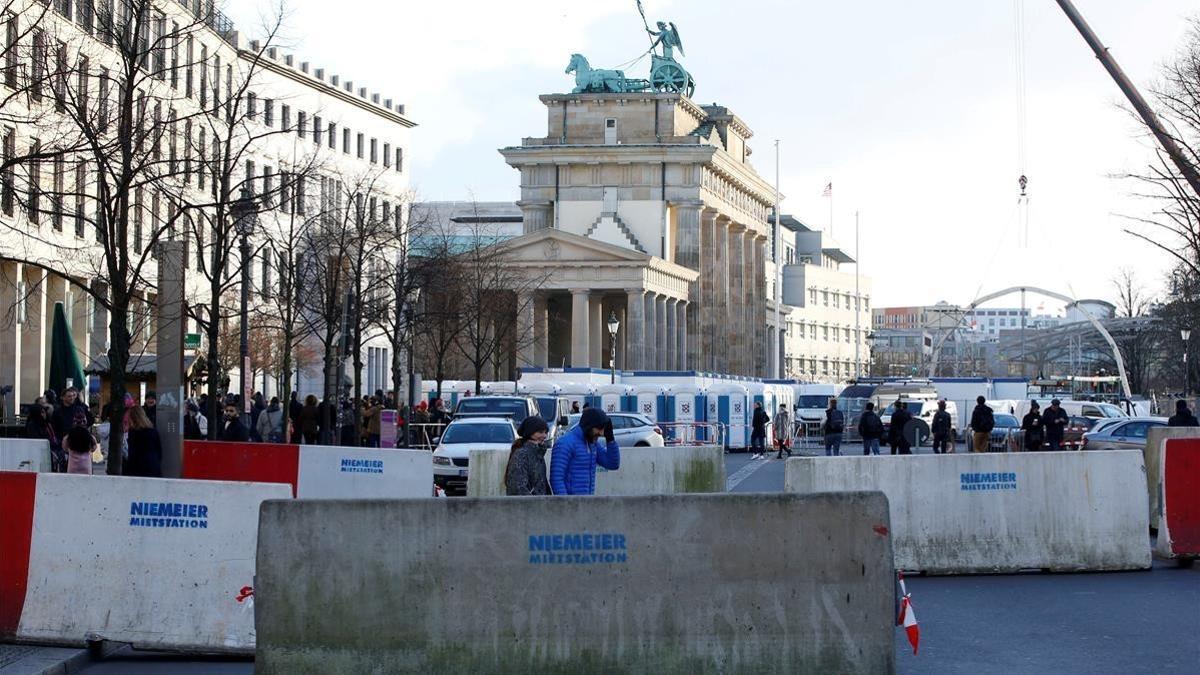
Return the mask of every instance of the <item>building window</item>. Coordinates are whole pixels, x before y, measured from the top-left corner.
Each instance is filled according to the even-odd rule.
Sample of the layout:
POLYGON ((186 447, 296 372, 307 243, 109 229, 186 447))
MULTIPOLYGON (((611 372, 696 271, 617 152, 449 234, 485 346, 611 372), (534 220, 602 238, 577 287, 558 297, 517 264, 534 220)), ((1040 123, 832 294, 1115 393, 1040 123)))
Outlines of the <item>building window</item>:
POLYGON ((337 143, 336 124, 331 122, 328 125, 328 129, 327 144, 330 149, 336 150, 337 143))
POLYGON ((282 103, 281 108, 281 129, 288 131, 291 127, 291 115, 290 106, 282 103))
POLYGON ((85 235, 85 220, 84 216, 85 208, 86 174, 86 162, 81 160, 76 164, 75 171, 75 192, 76 194, 74 219, 75 223, 75 237, 82 239, 85 235))
POLYGON ((360 159, 364 158, 364 145, 365 137, 363 133, 356 133, 356 157, 360 159))
POLYGON ((822 297, 823 305, 827 307, 829 306, 829 291, 822 291, 821 293, 822 297))
POLYGON ((42 86, 46 71, 47 51, 45 32, 40 29, 34 29, 32 36, 32 47, 29 89, 31 98, 36 101, 42 101, 42 86))
POLYGON ((394 164, 396 172, 402 172, 403 168, 403 148, 397 147, 395 151, 395 162, 394 164))
POLYGON ((15 132, 13 128, 7 126, 4 130, 3 143, 3 156, 5 164, 2 175, 0 175, 0 207, 5 215, 13 216, 15 206, 15 187, 14 168, 11 163, 15 155, 15 132))
POLYGON ((272 167, 264 165, 263 170, 262 200, 264 207, 271 208, 274 203, 274 190, 273 192, 274 176, 272 167))
POLYGON ((377 149, 377 139, 371 137, 369 144, 369 161, 374 164, 378 163, 377 149))
POLYGON ((65 162, 63 156, 59 155, 53 161, 53 190, 51 198, 51 208, 52 224, 55 230, 61 232, 63 228, 64 212, 64 206, 63 199, 65 188, 65 162))
POLYGON ((5 85, 11 89, 16 89, 18 80, 18 57, 19 27, 17 15, 9 13, 6 18, 5 67, 4 79, 5 85))
POLYGON ((305 111, 297 111, 297 125, 296 129, 298 137, 304 138, 306 134, 306 127, 307 119, 305 111))
POLYGON ((312 139, 314 143, 319 146, 321 143, 321 139, 323 128, 322 121, 320 116, 314 115, 313 120, 313 128, 312 139))
POLYGON ((208 50, 206 45, 201 45, 200 50, 200 81, 199 85, 200 105, 202 109, 207 106, 208 90, 208 50))
POLYGON ((343 153, 348 154, 351 152, 351 131, 347 128, 343 128, 342 133, 343 139, 343 153))
MULTIPOLYGON (((28 218, 31 223, 37 224, 40 219, 40 199, 41 195, 40 186, 40 161, 34 160, 29 162, 29 167, 28 171, 29 175, 28 196, 27 209, 28 207, 28 218)), ((31 143, 31 154, 37 155, 41 151, 39 139, 33 139, 31 143)))
POLYGON ((268 127, 274 126, 274 99, 263 99, 264 124, 268 127))
POLYGON ((390 143, 384 143, 383 146, 382 158, 383 160, 383 166, 388 169, 391 165, 391 150, 390 143))
POLYGON ((143 189, 139 187, 135 189, 135 193, 133 209, 133 249, 135 253, 141 253, 143 244, 143 189))
POLYGON ((247 117, 250 119, 255 119, 257 114, 257 98, 256 94, 248 91, 246 100, 247 106, 247 117))

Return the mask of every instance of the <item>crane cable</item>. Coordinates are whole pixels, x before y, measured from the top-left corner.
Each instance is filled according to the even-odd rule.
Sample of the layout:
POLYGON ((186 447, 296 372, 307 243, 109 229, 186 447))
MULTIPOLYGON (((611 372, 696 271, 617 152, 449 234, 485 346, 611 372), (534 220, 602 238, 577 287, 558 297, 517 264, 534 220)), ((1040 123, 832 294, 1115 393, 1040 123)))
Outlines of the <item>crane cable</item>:
POLYGON ((1025 33, 1025 15, 1024 0, 1013 0, 1014 20, 1014 61, 1016 96, 1016 118, 1018 185, 1020 190, 1017 201, 1021 209, 1018 237, 1018 246, 1029 247, 1029 206, 1027 168, 1027 129, 1025 33))

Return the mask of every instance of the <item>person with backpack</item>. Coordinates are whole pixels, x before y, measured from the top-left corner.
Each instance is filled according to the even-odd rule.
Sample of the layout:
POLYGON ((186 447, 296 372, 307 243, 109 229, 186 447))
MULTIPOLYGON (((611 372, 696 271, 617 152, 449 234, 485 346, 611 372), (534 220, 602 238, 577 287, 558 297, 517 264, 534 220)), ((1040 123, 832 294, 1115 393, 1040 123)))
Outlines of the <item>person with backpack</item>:
POLYGON ((946 454, 953 451, 953 441, 952 434, 953 422, 950 415, 946 410, 946 400, 938 400, 938 409, 932 418, 931 429, 933 448, 935 454, 946 454))
POLYGON ((884 432, 883 424, 875 410, 875 403, 867 402, 864 407, 864 411, 859 421, 858 430, 863 443, 863 455, 880 455, 880 441, 884 432))
POLYGON ((1030 401, 1030 410, 1023 418, 1021 428, 1024 434, 1023 442, 1023 446, 1026 451, 1041 451, 1044 439, 1044 424, 1040 410, 1039 404, 1035 401, 1030 401))
POLYGON ((837 407, 837 400, 830 398, 822 428, 826 456, 841 456, 840 450, 844 429, 844 415, 837 407))
POLYGON ((913 418, 907 407, 907 401, 897 401, 890 419, 889 438, 889 443, 891 447, 891 455, 911 455, 911 442, 905 431, 906 427, 913 418))
POLYGON ((977 396, 977 404, 973 410, 970 425, 972 430, 973 452, 980 453, 988 452, 990 443, 991 433, 994 428, 994 419, 993 410, 986 403, 985 396, 977 396))
POLYGON ((273 397, 268 407, 259 414, 256 426, 257 435, 262 442, 275 443, 284 443, 283 423, 285 414, 278 397, 273 397))
POLYGON ((770 422, 770 418, 764 410, 760 402, 755 402, 751 423, 752 428, 751 439, 751 447, 754 453, 751 458, 752 460, 765 458, 766 425, 770 422))
POLYGON ((521 423, 518 430, 518 438, 513 442, 505 471, 505 484, 506 494, 510 496, 545 495, 552 494, 547 477, 547 469, 545 461, 546 446, 545 441, 549 431, 548 425, 540 416, 532 415, 525 418, 521 423))

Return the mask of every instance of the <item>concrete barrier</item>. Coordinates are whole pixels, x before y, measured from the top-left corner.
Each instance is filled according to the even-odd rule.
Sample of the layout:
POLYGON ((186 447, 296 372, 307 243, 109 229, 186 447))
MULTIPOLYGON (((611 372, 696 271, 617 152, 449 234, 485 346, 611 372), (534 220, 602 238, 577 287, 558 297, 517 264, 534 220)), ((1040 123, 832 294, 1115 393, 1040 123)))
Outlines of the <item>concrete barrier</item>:
POLYGON ((670 496, 374 501, 286 501, 265 503, 261 512, 256 591, 257 673, 313 672, 891 672, 894 666, 894 579, 886 500, 878 492, 814 495, 674 495, 670 496))
POLYGON ((803 493, 849 490, 881 490, 889 497, 897 568, 937 574, 1012 572, 1027 569, 1074 571, 1149 569, 1152 556, 1147 542, 1142 454, 1134 450, 1118 451, 1013 453, 815 458, 792 458, 786 462, 785 491, 803 493))
POLYGON ((1177 438, 1167 440, 1162 452, 1160 478, 1161 482, 1160 517, 1155 553, 1161 557, 1191 559, 1200 556, 1200 438, 1177 438))
POLYGON ((242 653, 252 651, 255 641, 252 606, 237 599, 241 587, 253 585, 256 541, 255 515, 264 499, 288 499, 290 490, 283 485, 36 473, 0 472, 0 611, 0 638, 79 646, 90 638, 130 643, 139 648, 242 653))
MULTIPOLYGON (((634 447, 621 449, 621 466, 616 472, 598 468, 595 494, 606 496, 634 496, 641 495, 725 492, 726 478, 724 452, 720 446, 672 446, 668 447, 634 447)), ((509 451, 472 450, 469 457, 468 496, 501 496, 505 495, 504 474, 509 451)), ((551 454, 548 450, 545 463, 549 466, 551 454)))
POLYGON ((49 444, 47 440, 6 438, 0 440, 0 471, 17 471, 50 472, 51 468, 49 444))
POLYGON ((1143 450, 1143 455, 1146 471, 1147 494, 1148 498, 1149 526, 1151 530, 1159 529, 1159 517, 1161 510, 1160 498, 1161 492, 1161 468, 1163 448, 1167 439, 1176 438, 1200 438, 1200 428, 1178 427, 1151 427, 1149 431, 1143 450))
POLYGON ((204 441, 186 441, 184 449, 182 477, 191 479, 228 480, 285 483, 292 486, 293 495, 299 498, 414 498, 432 496, 432 453, 422 450, 256 443, 231 443, 204 441))

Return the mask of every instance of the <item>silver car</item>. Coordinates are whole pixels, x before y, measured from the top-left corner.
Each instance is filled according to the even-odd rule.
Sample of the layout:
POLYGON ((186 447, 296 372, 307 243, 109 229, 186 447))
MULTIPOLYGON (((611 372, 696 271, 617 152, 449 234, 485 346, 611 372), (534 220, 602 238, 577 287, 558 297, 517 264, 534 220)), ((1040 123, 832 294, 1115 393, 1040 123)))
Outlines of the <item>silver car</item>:
MULTIPOLYGON (((614 438, 620 447, 664 447, 665 441, 661 429, 649 418, 641 414, 612 412, 607 414, 613 425, 614 438)), ((578 425, 581 414, 571 414, 569 418, 568 428, 573 428, 578 425)))
POLYGON ((1103 450, 1134 449, 1141 450, 1145 445, 1149 429, 1156 427, 1166 427, 1168 420, 1162 417, 1138 417, 1134 418, 1121 418, 1103 425, 1098 425, 1091 431, 1083 435, 1082 450, 1103 450))

